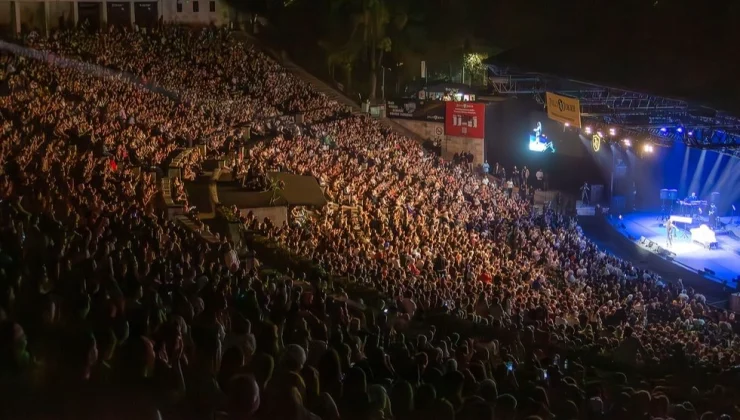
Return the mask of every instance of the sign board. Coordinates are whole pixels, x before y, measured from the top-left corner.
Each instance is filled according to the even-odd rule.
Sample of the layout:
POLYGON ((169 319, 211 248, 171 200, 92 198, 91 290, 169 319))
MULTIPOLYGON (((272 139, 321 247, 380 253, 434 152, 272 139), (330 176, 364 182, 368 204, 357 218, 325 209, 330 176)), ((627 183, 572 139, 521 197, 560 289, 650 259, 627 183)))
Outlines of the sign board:
POLYGON ((550 119, 578 128, 581 128, 581 122, 580 103, 578 99, 568 97, 550 92, 546 92, 547 114, 550 119))
POLYGON ((445 121, 445 103, 434 101, 424 101, 413 99, 396 99, 387 101, 386 112, 386 116, 389 118, 441 122, 445 121))
POLYGON ((454 102, 450 101, 446 103, 445 116, 445 135, 452 136, 481 139, 485 138, 485 104, 481 103, 467 102, 454 102))
POLYGON ((444 129, 443 125, 439 125, 434 127, 433 139, 435 142, 439 142, 441 143, 444 139, 444 129))

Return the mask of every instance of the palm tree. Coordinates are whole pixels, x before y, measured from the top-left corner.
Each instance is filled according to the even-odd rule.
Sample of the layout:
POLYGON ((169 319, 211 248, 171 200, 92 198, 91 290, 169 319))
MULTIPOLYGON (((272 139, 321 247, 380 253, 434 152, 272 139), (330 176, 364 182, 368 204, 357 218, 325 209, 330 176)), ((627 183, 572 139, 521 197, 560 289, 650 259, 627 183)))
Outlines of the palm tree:
POLYGON ((331 8, 336 20, 343 22, 347 22, 345 17, 349 14, 351 26, 345 26, 346 42, 341 45, 330 47, 328 42, 322 43, 329 54, 330 67, 341 62, 345 68, 349 68, 349 63, 361 58, 367 64, 370 78, 369 95, 370 100, 375 100, 377 92, 378 74, 383 62, 384 55, 391 51, 392 45, 390 34, 391 29, 399 31, 405 27, 407 20, 403 1, 378 0, 333 0, 331 8))
POLYGON ((336 45, 322 39, 318 44, 326 51, 327 57, 327 63, 330 75, 333 80, 337 80, 336 73, 336 69, 340 68, 344 75, 344 80, 345 92, 349 92, 352 87, 352 72, 359 53, 359 51, 351 45, 336 45))

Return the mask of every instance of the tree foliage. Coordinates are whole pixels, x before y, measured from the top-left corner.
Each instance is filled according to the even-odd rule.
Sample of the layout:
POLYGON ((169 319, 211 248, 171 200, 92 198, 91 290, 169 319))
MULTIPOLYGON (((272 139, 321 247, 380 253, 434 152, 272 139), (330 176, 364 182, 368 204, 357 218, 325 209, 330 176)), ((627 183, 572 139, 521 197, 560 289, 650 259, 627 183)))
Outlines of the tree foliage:
POLYGON ((371 100, 377 96, 378 77, 383 71, 391 70, 394 79, 399 85, 401 80, 409 80, 419 76, 420 61, 425 60, 428 68, 436 66, 447 69, 452 59, 462 64, 464 44, 469 44, 473 36, 471 28, 465 24, 465 14, 467 9, 457 2, 418 0, 328 0, 333 29, 324 36, 320 43, 326 52, 330 71, 341 63, 346 67, 349 63, 367 77, 367 92, 371 100))

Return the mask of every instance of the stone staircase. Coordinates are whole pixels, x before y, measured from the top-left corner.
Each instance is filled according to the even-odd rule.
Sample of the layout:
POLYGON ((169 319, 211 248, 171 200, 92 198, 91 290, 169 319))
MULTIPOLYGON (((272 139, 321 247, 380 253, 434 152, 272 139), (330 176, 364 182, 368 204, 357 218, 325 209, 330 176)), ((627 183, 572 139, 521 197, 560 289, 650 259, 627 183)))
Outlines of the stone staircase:
POLYGON ((163 177, 161 180, 161 187, 160 185, 162 195, 165 203, 168 207, 175 206, 175 203, 172 197, 171 192, 171 183, 169 177, 163 177))
POLYGON ((348 209, 350 213, 350 219, 353 229, 357 233, 361 233, 362 219, 361 210, 359 206, 353 206, 348 209))
POLYGON ((341 205, 330 201, 327 205, 331 210, 343 212, 343 215, 348 218, 353 229, 356 233, 360 233, 362 224, 362 210, 360 206, 353 206, 341 205))
POLYGON ((218 238, 212 233, 210 231, 201 229, 192 219, 184 215, 178 215, 174 217, 175 221, 183 226, 187 229, 198 234, 201 237, 208 243, 214 244, 219 242, 218 238))
POLYGON ((170 218, 180 215, 184 214, 184 209, 182 205, 177 204, 174 200, 171 193, 172 193, 171 181, 169 177, 162 177, 160 181, 160 193, 161 193, 167 215, 170 218))

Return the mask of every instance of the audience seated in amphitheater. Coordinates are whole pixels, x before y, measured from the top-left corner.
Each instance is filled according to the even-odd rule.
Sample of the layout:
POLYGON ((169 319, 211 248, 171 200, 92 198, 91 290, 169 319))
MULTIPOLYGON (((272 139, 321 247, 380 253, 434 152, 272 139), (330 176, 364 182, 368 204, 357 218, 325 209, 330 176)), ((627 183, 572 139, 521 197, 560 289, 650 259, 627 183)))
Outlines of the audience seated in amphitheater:
POLYGON ((444 162, 412 141, 386 129, 368 116, 348 116, 346 109, 311 88, 254 47, 237 42, 227 31, 164 27, 150 33, 69 31, 25 39, 25 46, 91 64, 85 71, 3 53, 0 64, 11 93, 1 97, 0 177, 0 418, 279 419, 622 419, 626 418, 737 419, 738 324, 733 315, 711 308, 696 291, 605 254, 583 236, 573 220, 550 212, 536 216, 527 201, 507 194, 466 167, 444 162), (305 114, 306 132, 295 138, 276 137, 254 144, 247 154, 250 168, 274 168, 317 177, 331 202, 348 202, 362 209, 356 221, 345 211, 322 210, 299 225, 278 226, 250 215, 242 220, 245 228, 276 240, 283 248, 322 267, 333 278, 329 283, 280 266, 260 270, 257 256, 224 239, 211 243, 165 216, 154 198, 160 188, 154 171, 177 149, 206 143, 209 157, 233 156, 240 145, 242 127, 282 115, 305 114), (363 306, 343 281, 379 292, 384 298, 384 307, 363 306), (330 133, 336 144, 330 148, 314 133, 330 133), (120 78, 100 77, 102 67, 120 72, 120 78))

